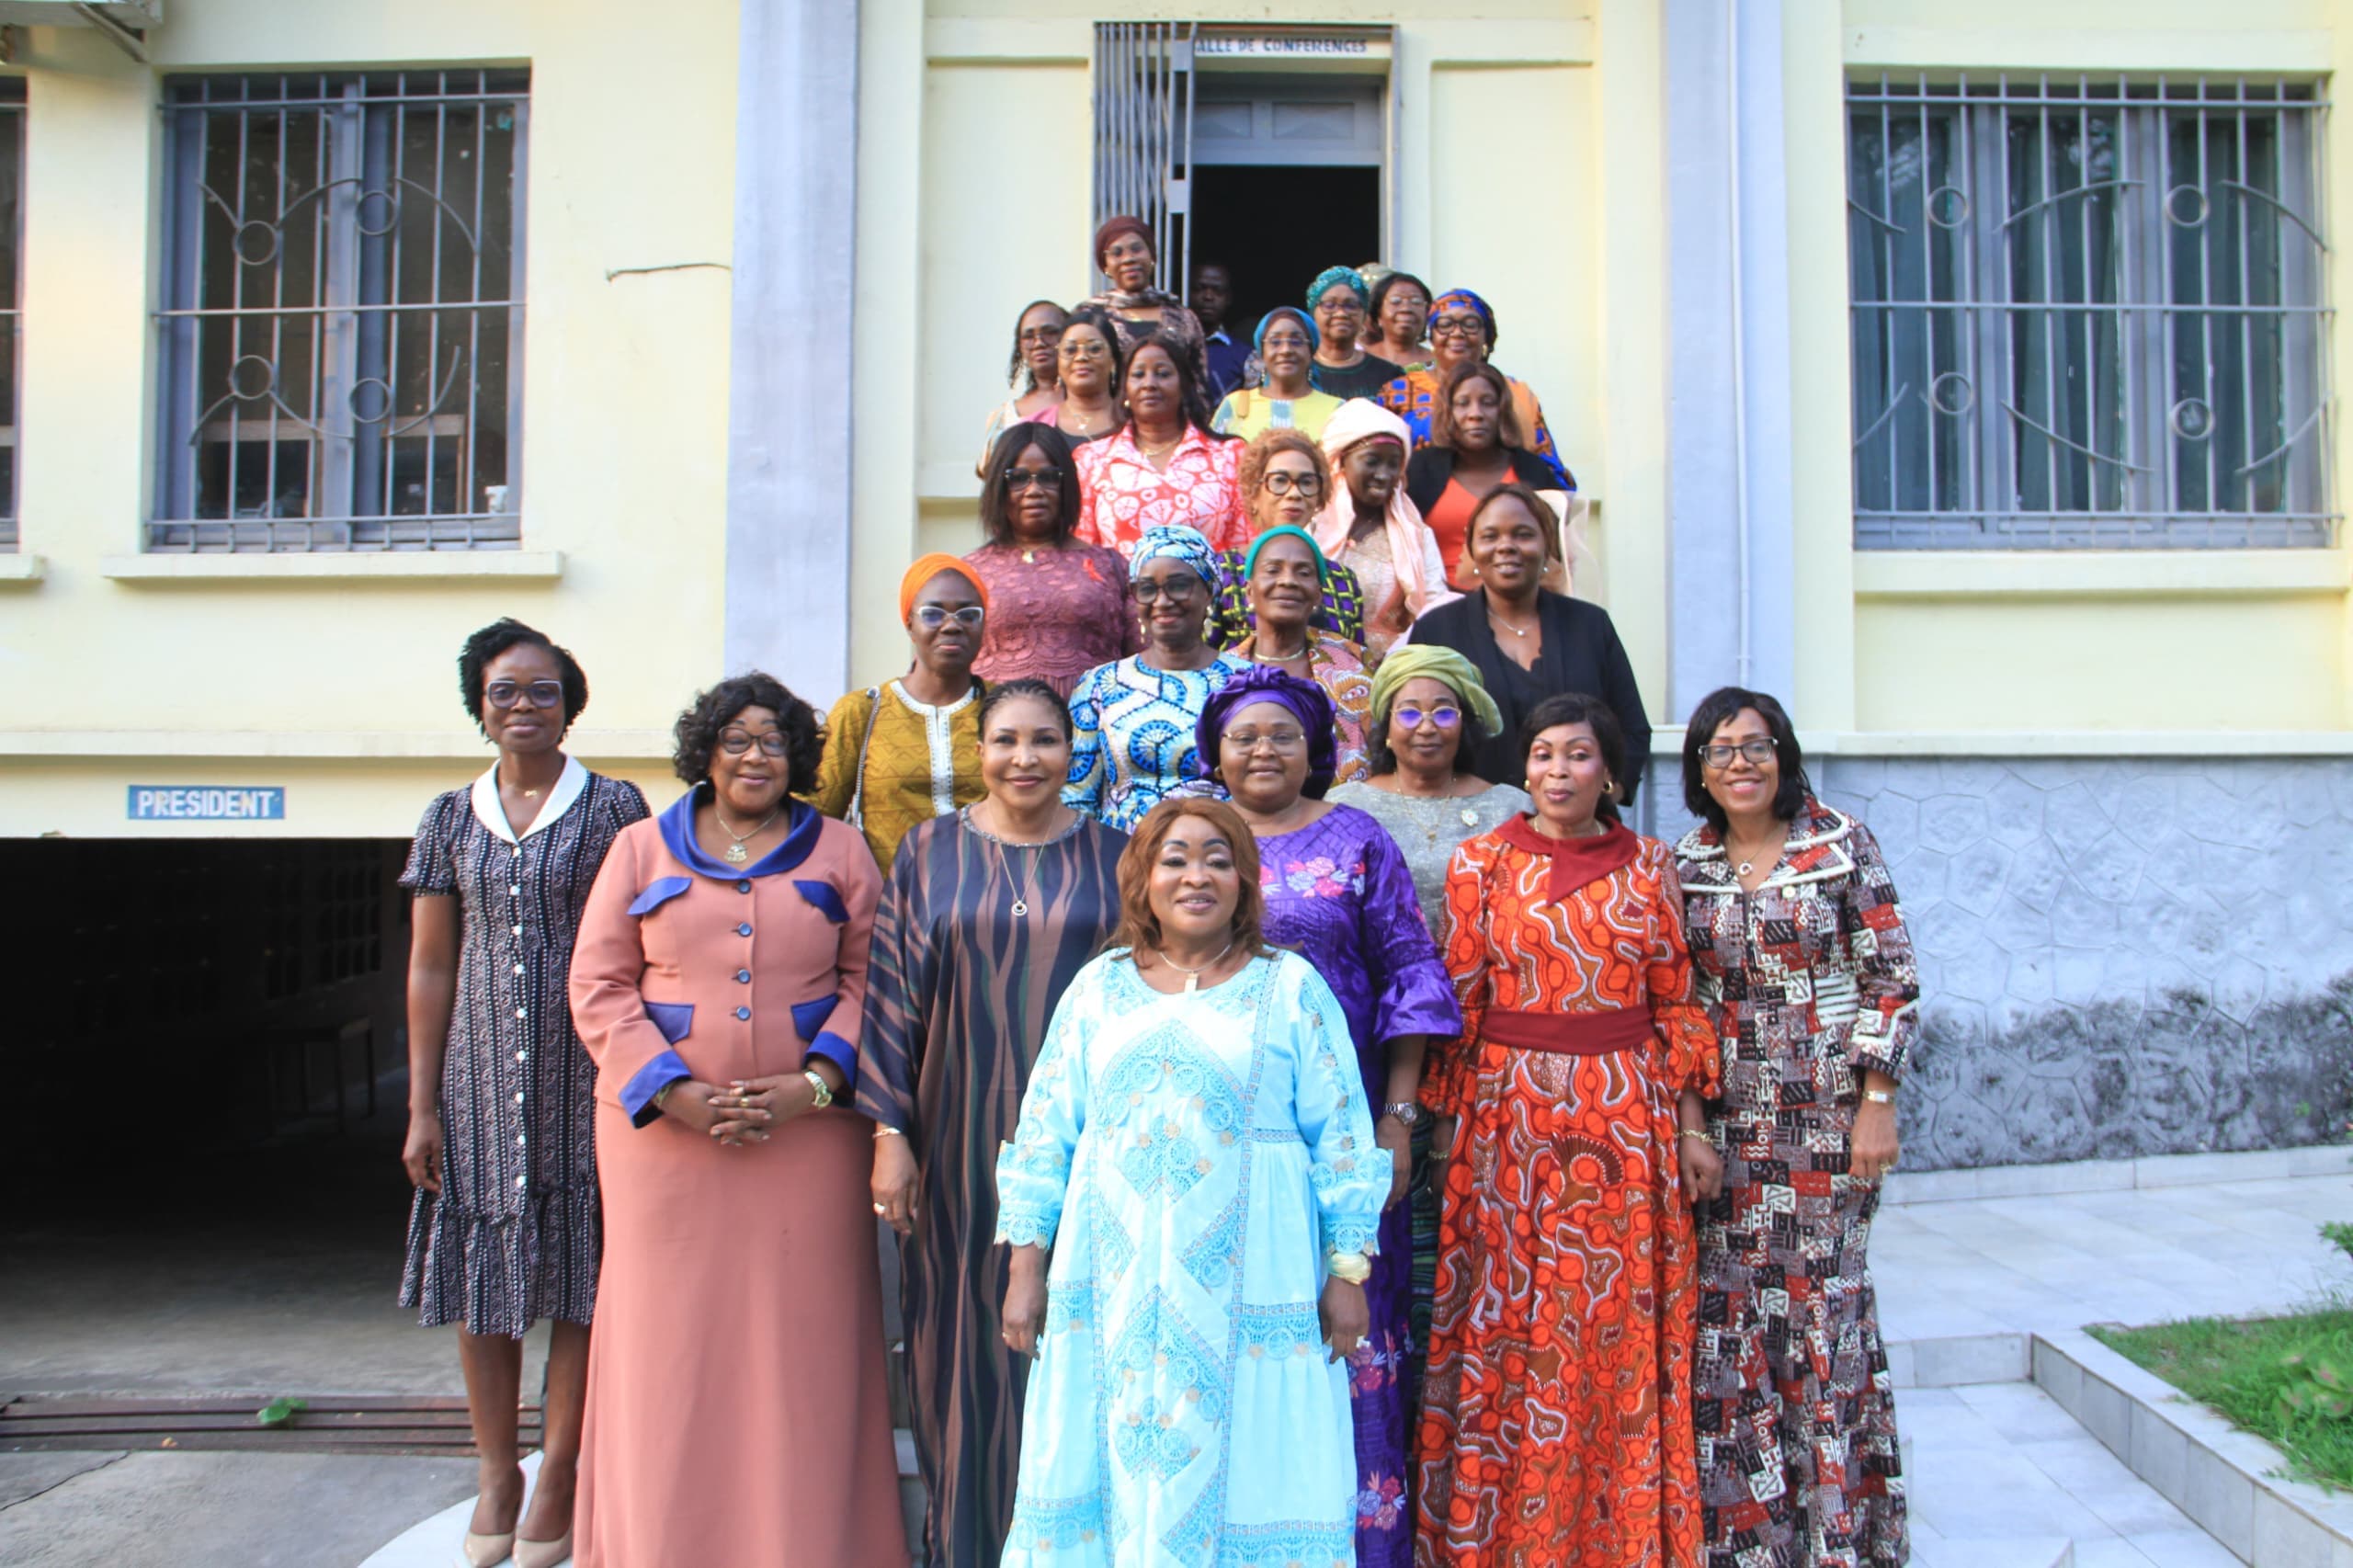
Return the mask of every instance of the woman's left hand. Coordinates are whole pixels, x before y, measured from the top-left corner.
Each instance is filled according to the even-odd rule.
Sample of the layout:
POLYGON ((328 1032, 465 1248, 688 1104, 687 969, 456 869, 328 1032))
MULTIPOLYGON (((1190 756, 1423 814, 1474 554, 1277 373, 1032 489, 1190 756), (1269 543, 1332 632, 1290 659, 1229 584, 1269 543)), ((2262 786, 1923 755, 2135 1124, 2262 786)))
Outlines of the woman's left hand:
POLYGON ((1318 1307, 1324 1336, 1330 1352, 1328 1360, 1336 1364, 1353 1355, 1370 1332, 1370 1310, 1364 1286, 1329 1276, 1323 1290, 1318 1307))
POLYGON ((1376 1123, 1375 1143, 1390 1153, 1392 1169, 1391 1188, 1383 1205, 1384 1210, 1394 1208, 1407 1194, 1410 1185, 1412 1155, 1410 1130, 1393 1117, 1382 1116, 1376 1123))
POLYGON ((1850 1172, 1863 1180, 1876 1183, 1897 1164, 1900 1147, 1893 1105, 1866 1100, 1859 1104, 1851 1133, 1850 1172))

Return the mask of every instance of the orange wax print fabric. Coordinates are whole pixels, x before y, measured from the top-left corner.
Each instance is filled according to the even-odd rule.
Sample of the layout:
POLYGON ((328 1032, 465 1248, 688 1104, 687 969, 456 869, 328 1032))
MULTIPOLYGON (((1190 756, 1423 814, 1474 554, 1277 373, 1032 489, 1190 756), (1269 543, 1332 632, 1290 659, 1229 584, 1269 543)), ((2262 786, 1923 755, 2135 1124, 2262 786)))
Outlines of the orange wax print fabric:
POLYGON ((1426 1568, 1696 1568, 1703 1547, 1690 1395, 1697 1248, 1677 1164, 1676 1099, 1679 1091, 1714 1092, 1716 1037, 1695 1000, 1679 892, 1669 851, 1655 839, 1634 840, 1631 859, 1555 898, 1551 845, 1518 818, 1458 847, 1448 870, 1446 957, 1465 1016, 1464 1034, 1435 1048, 1422 1098, 1441 1115, 1461 1119, 1445 1174, 1419 1459, 1417 1563, 1426 1568), (1641 1045, 1576 1055, 1500 1043, 1487 1035, 1490 1014, 1514 1013, 1512 1038, 1568 1032, 1632 1008, 1648 1017, 1641 1045))

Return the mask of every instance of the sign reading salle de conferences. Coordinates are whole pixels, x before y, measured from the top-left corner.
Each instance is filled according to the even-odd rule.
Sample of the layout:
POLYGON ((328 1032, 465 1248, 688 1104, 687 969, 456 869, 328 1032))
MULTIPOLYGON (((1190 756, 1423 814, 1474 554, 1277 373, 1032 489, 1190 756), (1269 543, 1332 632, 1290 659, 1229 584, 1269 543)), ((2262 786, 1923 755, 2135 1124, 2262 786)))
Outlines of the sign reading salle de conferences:
POLYGON ((1278 58, 1331 57, 1385 58, 1389 52, 1387 38, 1353 37, 1308 34, 1202 34, 1195 42, 1196 53, 1203 55, 1278 58))
POLYGON ((132 786, 128 787, 127 815, 131 821, 191 821, 284 820, 286 788, 282 787, 194 786, 132 786))

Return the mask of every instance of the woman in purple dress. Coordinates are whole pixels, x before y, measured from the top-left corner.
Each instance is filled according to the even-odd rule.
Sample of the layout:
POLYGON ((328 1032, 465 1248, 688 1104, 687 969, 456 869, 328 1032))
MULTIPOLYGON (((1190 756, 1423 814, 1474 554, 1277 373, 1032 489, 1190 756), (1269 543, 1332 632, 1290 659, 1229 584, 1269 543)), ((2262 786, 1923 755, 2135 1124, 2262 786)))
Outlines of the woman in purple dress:
POLYGON ((1423 919, 1409 869, 1389 833, 1369 813, 1324 801, 1336 769, 1335 712, 1322 687, 1270 666, 1254 665, 1211 699, 1197 726, 1198 754, 1251 830, 1259 850, 1267 940, 1306 956, 1336 995, 1347 1018, 1367 1096, 1378 1113, 1375 1140, 1392 1162, 1392 1182, 1367 1291, 1371 1329, 1350 1360, 1358 1473, 1357 1560, 1361 1568, 1406 1568, 1412 1559, 1414 1509, 1408 1493, 1409 1411, 1418 1392, 1406 1385, 1412 1282, 1409 1209, 1404 1203, 1423 1059, 1427 1040, 1459 1034, 1461 1017, 1443 963, 1423 919))

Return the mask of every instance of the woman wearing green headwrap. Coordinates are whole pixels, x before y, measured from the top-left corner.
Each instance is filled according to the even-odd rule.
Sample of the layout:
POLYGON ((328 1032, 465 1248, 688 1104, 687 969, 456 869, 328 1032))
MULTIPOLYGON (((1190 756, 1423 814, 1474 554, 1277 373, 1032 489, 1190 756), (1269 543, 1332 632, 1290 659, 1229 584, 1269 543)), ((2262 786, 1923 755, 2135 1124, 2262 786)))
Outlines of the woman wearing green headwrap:
MULTIPOLYGON (((1271 665, 1319 687, 1331 699, 1336 714, 1336 781, 1349 785, 1369 776, 1368 734, 1372 683, 1360 645, 1313 624, 1322 605, 1328 571, 1319 548, 1303 528, 1283 524, 1260 534, 1245 554, 1245 574, 1255 628, 1231 653, 1256 664, 1271 665)), ((1274 462, 1302 460, 1298 453, 1286 451, 1276 454, 1274 462)))
POLYGON ((1383 824, 1403 852, 1434 936, 1443 942, 1446 869, 1456 846, 1532 808, 1529 795, 1516 785, 1491 782, 1466 771, 1472 745, 1502 733, 1502 715, 1471 661, 1450 649, 1410 643, 1392 647, 1370 683, 1370 778, 1334 790, 1329 797, 1366 812, 1383 824))
MULTIPOLYGON (((1525 790, 1463 772, 1474 737, 1500 733, 1502 716, 1471 662, 1450 649, 1406 643, 1391 649, 1371 682, 1370 778, 1333 789, 1325 798, 1371 815, 1397 844, 1408 867, 1426 920, 1443 951, 1447 938, 1444 885, 1447 869, 1457 846, 1533 808, 1525 790)), ((1413 1176, 1409 1189, 1414 1285, 1410 1299, 1411 1358, 1404 1379, 1416 1406, 1427 1347, 1438 1243, 1438 1208, 1437 1187, 1427 1178, 1431 1123, 1426 1117, 1413 1128, 1413 1176)), ((1417 1429, 1418 1408, 1407 1414, 1417 1429)))

